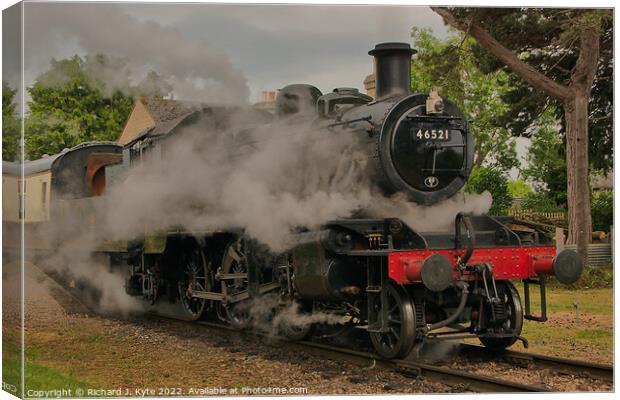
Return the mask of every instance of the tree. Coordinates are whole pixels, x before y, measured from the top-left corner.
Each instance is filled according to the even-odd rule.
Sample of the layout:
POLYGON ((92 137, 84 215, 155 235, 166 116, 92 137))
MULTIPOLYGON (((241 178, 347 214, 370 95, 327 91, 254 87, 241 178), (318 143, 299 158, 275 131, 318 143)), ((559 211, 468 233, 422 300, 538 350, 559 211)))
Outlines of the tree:
POLYGON ((18 90, 9 88, 7 83, 3 81, 2 86, 2 159, 6 161, 15 161, 19 159, 20 151, 21 128, 19 119, 17 118, 16 113, 15 96, 18 90))
POLYGON ((102 71, 112 68, 118 69, 120 61, 101 55, 84 59, 78 56, 61 60, 52 59, 50 69, 38 77, 33 85, 28 89, 31 99, 28 104, 29 112, 26 120, 25 133, 27 157, 31 159, 39 158, 44 154, 54 154, 66 147, 71 147, 86 141, 97 140, 116 140, 133 106, 133 98, 121 91, 116 81, 112 82, 102 71))
POLYGON ((526 162, 527 166, 522 171, 523 176, 528 180, 532 182, 535 188, 554 203, 554 206, 558 207, 566 208, 568 202, 566 189, 567 185, 567 173, 565 149, 562 139, 558 134, 557 124, 552 110, 547 110, 539 120, 535 128, 535 132, 531 136, 531 143, 526 156, 526 162))
POLYGON ((507 173, 511 168, 519 166, 516 150, 516 143, 512 138, 508 130, 497 123, 495 119, 509 108, 500 96, 511 88, 507 84, 507 74, 503 71, 497 71, 487 74, 483 73, 476 67, 470 49, 475 41, 462 34, 453 35, 444 40, 436 39, 428 29, 412 28, 413 47, 418 51, 412 62, 412 92, 426 92, 436 88, 440 94, 456 104, 470 122, 469 128, 475 139, 474 169, 486 164, 507 173))
POLYGON ((431 7, 449 25, 472 36, 478 44, 530 85, 562 105, 566 134, 567 180, 569 233, 568 241, 577 244, 577 252, 585 260, 591 233, 591 218, 588 179, 589 162, 588 157, 588 145, 590 138, 588 132, 588 109, 595 79, 599 70, 599 59, 601 48, 601 38, 613 23, 612 13, 608 10, 576 9, 488 9, 431 7), (550 75, 550 71, 559 71, 562 67, 563 75, 550 75), (533 62, 532 56, 538 61, 533 62))
POLYGON ((508 182, 508 190, 510 194, 513 198, 518 198, 522 199, 529 195, 533 192, 532 187, 523 180, 517 180, 508 182))
POLYGON ((481 193, 488 190, 492 196, 493 202, 489 212, 492 215, 499 215, 503 213, 511 207, 513 198, 509 192, 508 181, 505 175, 500 169, 491 167, 481 167, 473 171, 465 187, 465 191, 469 193, 481 193))

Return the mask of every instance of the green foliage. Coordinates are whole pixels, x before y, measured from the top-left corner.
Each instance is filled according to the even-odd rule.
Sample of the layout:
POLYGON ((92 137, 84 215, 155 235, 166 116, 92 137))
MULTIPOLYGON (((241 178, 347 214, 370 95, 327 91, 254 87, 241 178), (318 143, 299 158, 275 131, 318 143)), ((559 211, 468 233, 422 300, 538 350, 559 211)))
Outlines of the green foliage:
POLYGON ((133 97, 123 93, 120 88, 112 86, 109 76, 101 72, 119 68, 121 61, 101 55, 84 59, 78 56, 61 60, 52 59, 50 69, 38 77, 32 87, 28 88, 31 99, 28 104, 29 112, 25 126, 26 151, 28 159, 36 159, 45 154, 54 154, 66 147, 70 147, 86 141, 97 140, 116 140, 133 106, 133 97))
POLYGON ((519 166, 516 151, 516 143, 507 129, 497 122, 497 116, 506 112, 508 106, 502 99, 502 95, 510 90, 507 80, 507 74, 503 71, 497 71, 486 74, 477 68, 471 49, 475 42, 462 34, 456 33, 444 40, 436 39, 428 29, 413 28, 412 33, 413 47, 419 51, 414 57, 411 74, 413 92, 426 92, 436 88, 440 95, 452 101, 465 115, 470 122, 470 129, 476 141, 474 166, 479 167, 483 165, 506 171, 519 166))
POLYGON ((508 190, 510 194, 513 198, 524 198, 533 192, 532 188, 529 184, 522 180, 512 181, 508 182, 508 190))
POLYGON ((533 130, 532 139, 526 158, 527 167, 522 169, 522 173, 525 178, 531 182, 538 191, 543 192, 553 205, 557 205, 563 207, 567 207, 567 175, 565 149, 562 139, 558 133, 558 127, 552 110, 547 110, 538 120, 533 130))
POLYGON ((593 231, 603 231, 608 232, 611 225, 613 225, 613 190, 601 190, 592 194, 591 201, 592 227, 593 231))
POLYGON ((2 159, 6 161, 14 161, 18 160, 20 151, 19 145, 21 134, 20 120, 16 115, 16 111, 15 96, 18 90, 9 88, 7 83, 3 81, 2 86, 2 159))
POLYGON ((469 193, 481 193, 485 191, 489 191, 494 199, 489 213, 493 215, 498 215, 504 213, 507 209, 511 207, 513 199, 508 189, 508 181, 504 172, 496 168, 480 167, 473 171, 465 187, 465 191, 469 193))
POLYGON ((601 266, 598 267, 584 266, 582 274, 576 282, 570 285, 566 285, 559 283, 555 277, 550 277, 548 281, 551 287, 561 287, 568 288, 572 290, 585 289, 594 289, 613 288, 613 265, 601 266))
POLYGON ((523 199, 521 203, 521 209, 528 210, 538 212, 556 212, 565 211, 562 207, 558 206, 553 199, 550 193, 543 190, 538 192, 532 192, 526 195, 523 199))
MULTIPOLYGON (((517 53, 518 57, 549 78, 560 84, 568 84, 580 53, 579 33, 585 28, 594 27, 600 32, 600 58, 591 94, 589 108, 589 159, 593 168, 608 171, 613 165, 613 12, 610 8, 605 10, 568 8, 561 9, 547 8, 471 8, 459 7, 450 9, 460 21, 474 21, 493 36, 500 43, 517 53)), ((477 43, 471 47, 478 68, 485 72, 506 71, 510 89, 500 95, 509 107, 500 117, 501 125, 509 128, 513 134, 527 135, 545 108, 550 107, 560 123, 558 130, 564 133, 563 106, 558 100, 551 99, 544 93, 535 90, 477 43)))

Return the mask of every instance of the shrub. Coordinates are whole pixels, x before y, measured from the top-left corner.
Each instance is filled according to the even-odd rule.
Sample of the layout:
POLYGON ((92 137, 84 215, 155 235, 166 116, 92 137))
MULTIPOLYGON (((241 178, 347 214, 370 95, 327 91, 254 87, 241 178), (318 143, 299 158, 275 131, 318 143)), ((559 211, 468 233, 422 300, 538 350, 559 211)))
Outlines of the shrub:
POLYGON ((557 205, 549 193, 545 191, 540 191, 538 192, 532 192, 526 195, 523 199, 521 203, 521 208, 524 209, 539 212, 554 212, 565 211, 557 205))
POLYGON ((592 227, 593 231, 603 231, 608 232, 610 227, 613 223, 613 190, 601 190, 592 194, 591 205, 592 227))
POLYGON ((511 206, 513 199, 508 189, 508 181, 505 174, 500 169, 489 167, 479 167, 473 171, 464 190, 469 193, 482 193, 487 190, 491 193, 493 200, 492 206, 488 213, 493 215, 497 215, 501 214, 511 206))
POLYGON ((510 181, 508 184, 508 188, 509 192, 513 198, 519 198, 523 199, 524 198, 533 192, 532 187, 527 183, 522 180, 517 180, 515 181, 510 181))

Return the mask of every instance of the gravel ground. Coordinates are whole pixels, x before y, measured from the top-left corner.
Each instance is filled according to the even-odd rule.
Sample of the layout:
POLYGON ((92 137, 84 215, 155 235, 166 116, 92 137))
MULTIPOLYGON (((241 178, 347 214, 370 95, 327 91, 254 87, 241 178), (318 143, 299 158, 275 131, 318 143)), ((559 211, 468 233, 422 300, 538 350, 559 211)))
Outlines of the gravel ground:
POLYGON ((526 384, 534 384, 551 389, 555 391, 568 392, 590 391, 601 392, 606 392, 613 391, 613 384, 605 381, 591 378, 584 374, 573 374, 547 369, 537 367, 533 364, 525 365, 515 365, 507 362, 481 361, 475 361, 464 359, 459 359, 443 364, 452 368, 466 371, 472 373, 494 377, 509 380, 526 384))

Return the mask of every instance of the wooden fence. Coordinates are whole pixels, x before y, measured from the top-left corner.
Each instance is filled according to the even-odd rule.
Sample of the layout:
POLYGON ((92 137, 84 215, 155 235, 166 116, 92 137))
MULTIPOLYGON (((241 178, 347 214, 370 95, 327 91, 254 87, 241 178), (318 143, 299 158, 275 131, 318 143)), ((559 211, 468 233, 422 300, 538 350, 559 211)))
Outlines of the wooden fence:
POLYGON ((541 212, 528 210, 518 209, 508 209, 507 214, 515 217, 520 219, 536 221, 545 221, 562 227, 566 226, 567 221, 566 212, 541 212))

